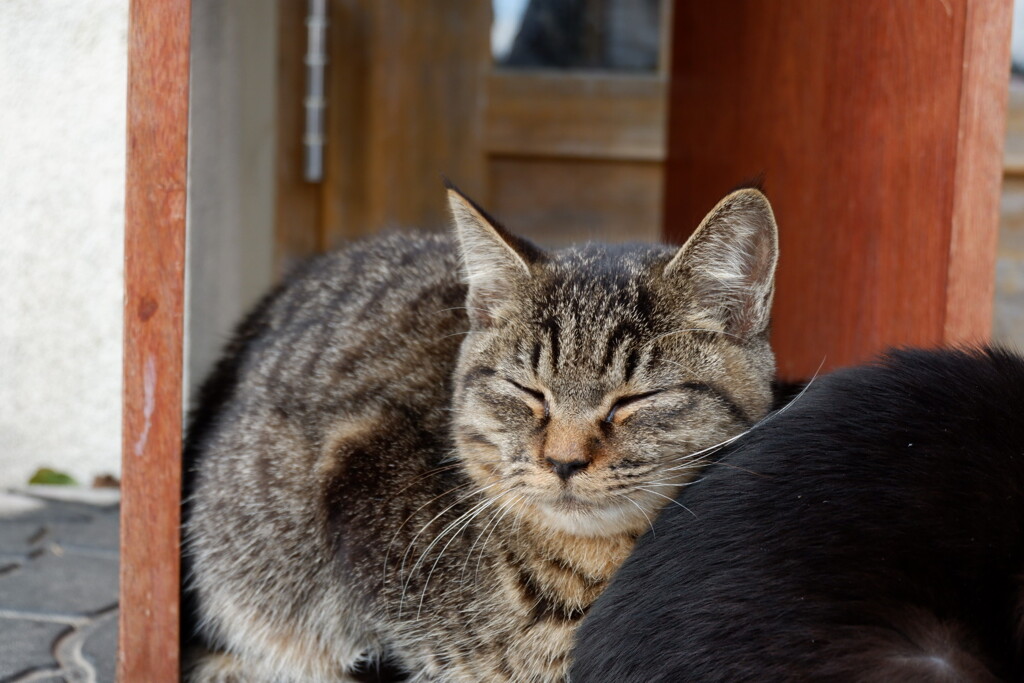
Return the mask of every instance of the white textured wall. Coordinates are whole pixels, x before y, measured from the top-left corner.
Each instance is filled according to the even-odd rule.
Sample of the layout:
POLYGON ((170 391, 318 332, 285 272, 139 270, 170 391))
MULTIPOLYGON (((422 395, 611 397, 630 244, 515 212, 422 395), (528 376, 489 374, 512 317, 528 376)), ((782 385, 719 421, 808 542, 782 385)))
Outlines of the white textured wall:
POLYGON ((0 486, 24 482, 40 464, 60 468, 86 483, 98 472, 119 472, 120 428, 122 266, 127 0, 0 0, 0 486))
MULTIPOLYGON (((24 483, 38 467, 48 466, 67 472, 86 485, 97 473, 119 474, 123 255, 127 0, 0 0, 0 487, 24 483)), ((235 320, 270 283, 273 237, 275 0, 194 0, 190 153, 187 374, 192 385, 208 370, 235 320)))

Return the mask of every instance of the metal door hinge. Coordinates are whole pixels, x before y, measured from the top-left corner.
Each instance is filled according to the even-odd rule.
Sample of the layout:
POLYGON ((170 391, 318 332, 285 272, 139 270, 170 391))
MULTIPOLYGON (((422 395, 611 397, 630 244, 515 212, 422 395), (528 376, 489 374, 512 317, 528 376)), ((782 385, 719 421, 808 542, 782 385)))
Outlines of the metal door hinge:
POLYGON ((326 115, 325 72, 328 59, 326 46, 328 21, 327 8, 327 0, 309 0, 306 22, 307 30, 307 48, 305 57, 306 73, 306 90, 304 100, 305 124, 303 139, 304 160, 303 165, 304 179, 308 182, 322 182, 324 173, 325 121, 326 115))

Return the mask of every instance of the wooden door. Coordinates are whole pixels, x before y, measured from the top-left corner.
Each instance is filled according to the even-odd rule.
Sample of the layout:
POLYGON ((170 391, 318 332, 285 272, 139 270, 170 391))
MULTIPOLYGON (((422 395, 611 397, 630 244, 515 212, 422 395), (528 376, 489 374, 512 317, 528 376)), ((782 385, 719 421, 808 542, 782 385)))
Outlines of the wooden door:
POLYGON ((783 377, 806 378, 816 371, 865 361, 888 346, 984 342, 990 335, 1002 152, 1008 82, 1011 2, 1005 0, 924 2, 785 0, 733 0, 709 4, 701 0, 676 1, 666 205, 667 235, 682 240, 716 199, 742 179, 762 174, 780 225, 780 261, 773 318, 773 342, 783 377))
POLYGON ((553 6, 573 10, 562 15, 564 34, 576 37, 576 49, 563 49, 554 59, 521 48, 512 58, 496 59, 490 38, 493 15, 490 3, 477 0, 330 0, 326 164, 324 182, 312 186, 301 179, 304 3, 282 2, 280 28, 278 228, 278 264, 282 270, 304 256, 353 238, 391 227, 441 229, 448 224, 440 178, 445 175, 488 208, 514 230, 548 245, 584 240, 652 240, 661 236, 668 0, 536 1, 522 6, 517 41, 531 16, 553 6), (646 44, 629 54, 647 54, 641 66, 608 64, 600 45, 613 43, 602 27, 635 24, 620 13, 639 11, 647 23, 646 44))

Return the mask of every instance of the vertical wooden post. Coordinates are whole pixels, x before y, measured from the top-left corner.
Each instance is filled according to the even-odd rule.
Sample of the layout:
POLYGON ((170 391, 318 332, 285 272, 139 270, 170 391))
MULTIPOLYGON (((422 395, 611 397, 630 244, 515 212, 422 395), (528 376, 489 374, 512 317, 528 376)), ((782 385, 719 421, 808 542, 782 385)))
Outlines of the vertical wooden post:
POLYGON ((682 240, 719 197, 741 181, 763 174, 781 229, 781 253, 773 332, 781 375, 790 378, 808 377, 825 358, 827 368, 863 361, 890 345, 928 345, 986 340, 990 332, 1001 155, 1009 70, 1010 0, 947 0, 924 2, 785 0, 677 0, 675 7, 666 179, 666 235, 682 240))
POLYGON ((181 477, 182 363, 189 86, 190 0, 130 0, 128 52, 128 128, 125 243, 124 358, 122 467, 119 679, 125 683, 179 680, 179 541, 181 477))
POLYGON ((976 340, 982 333, 986 339, 991 333, 994 300, 995 264, 998 239, 999 205, 1003 173, 1003 156, 1008 100, 1008 65, 1010 61, 1010 27, 1013 9, 1012 1, 988 0, 984 2, 967 2, 966 8, 956 173, 951 225, 950 252, 943 340, 950 343, 976 340))

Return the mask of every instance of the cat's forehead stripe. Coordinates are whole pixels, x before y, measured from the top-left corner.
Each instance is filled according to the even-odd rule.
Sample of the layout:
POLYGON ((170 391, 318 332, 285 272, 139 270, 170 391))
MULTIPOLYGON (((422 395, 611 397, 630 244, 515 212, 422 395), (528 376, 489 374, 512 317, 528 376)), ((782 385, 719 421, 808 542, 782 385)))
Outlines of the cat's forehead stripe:
POLYGON ((559 336, 561 325, 557 317, 553 315, 545 320, 542 324, 542 329, 547 332, 549 346, 551 370, 553 374, 557 374, 557 370, 560 358, 560 345, 559 336))
POLYGON ((624 381, 627 382, 631 381, 636 370, 639 358, 639 353, 638 349, 634 347, 628 353, 624 366, 624 381))
POLYGON ((539 364, 542 348, 540 341, 536 341, 533 346, 531 357, 531 370, 535 375, 539 368, 539 364))
POLYGON ((638 328, 634 323, 628 320, 622 320, 614 327, 607 340, 605 350, 600 365, 602 372, 605 372, 611 365, 617 352, 624 344, 630 340, 636 339, 638 335, 638 328))

